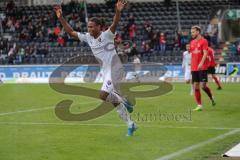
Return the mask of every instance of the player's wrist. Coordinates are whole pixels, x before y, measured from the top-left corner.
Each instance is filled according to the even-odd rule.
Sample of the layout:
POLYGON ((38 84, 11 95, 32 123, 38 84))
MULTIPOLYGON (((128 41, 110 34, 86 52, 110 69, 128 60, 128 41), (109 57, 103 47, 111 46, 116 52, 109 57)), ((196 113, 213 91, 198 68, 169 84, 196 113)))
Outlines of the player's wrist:
POLYGON ((116 9, 116 13, 118 14, 121 14, 122 10, 116 9))
POLYGON ((58 19, 63 19, 63 15, 59 16, 58 15, 58 19))

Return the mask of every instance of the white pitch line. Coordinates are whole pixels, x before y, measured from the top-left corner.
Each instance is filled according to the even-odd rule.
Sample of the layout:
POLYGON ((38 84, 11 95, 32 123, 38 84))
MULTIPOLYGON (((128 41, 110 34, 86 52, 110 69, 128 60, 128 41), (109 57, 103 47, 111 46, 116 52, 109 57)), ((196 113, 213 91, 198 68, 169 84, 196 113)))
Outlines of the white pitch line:
POLYGON ((100 124, 102 123, 96 124, 98 123, 94 124, 90 124, 78 123, 56 123, 40 122, 0 122, 0 125, 47 125, 62 126, 99 126, 114 127, 126 127, 126 125, 122 124, 100 124))
MULTIPOLYGON (((56 106, 50 106, 46 107, 34 109, 22 110, 12 112, 0 113, 0 116, 3 116, 16 114, 21 113, 34 112, 46 110, 54 109, 56 106)), ((70 107, 76 106, 80 104, 90 104, 94 102, 87 102, 85 103, 79 103, 75 105, 73 105, 70 107)), ((96 103, 95 101, 94 103, 96 103)))
POLYGON ((35 109, 25 110, 21 110, 13 112, 0 113, 0 116, 4 116, 9 115, 20 113, 33 112, 47 110, 55 108, 52 106, 51 107, 47 107, 35 109))
POLYGON ((240 132, 240 129, 235 129, 233 130, 232 130, 222 135, 218 136, 214 138, 212 138, 206 141, 196 144, 180 150, 170 154, 156 159, 157 160, 170 160, 177 157, 181 155, 197 149, 211 143, 213 143, 219 140, 221 140, 238 133, 240 132))
POLYGON ((178 126, 180 127, 172 126, 168 125, 170 126, 165 125, 167 126, 162 125, 164 126, 154 125, 146 125, 146 127, 151 127, 162 128, 177 129, 199 129, 214 130, 227 130, 240 129, 240 128, 233 128, 219 127, 205 127, 191 126, 178 126))
MULTIPOLYGON (((77 123, 78 122, 73 123, 69 122, 70 123, 66 123, 42 122, 0 122, 0 125, 47 125, 64 126, 98 126, 115 127, 124 127, 127 125, 123 124, 117 124, 99 123, 79 123, 81 122, 77 123)), ((151 128, 160 128, 177 129, 198 129, 215 130, 233 130, 239 129, 240 131, 240 128, 223 128, 205 127, 198 127, 184 126, 180 127, 172 126, 166 126, 152 125, 148 125, 140 124, 139 127, 151 128)))

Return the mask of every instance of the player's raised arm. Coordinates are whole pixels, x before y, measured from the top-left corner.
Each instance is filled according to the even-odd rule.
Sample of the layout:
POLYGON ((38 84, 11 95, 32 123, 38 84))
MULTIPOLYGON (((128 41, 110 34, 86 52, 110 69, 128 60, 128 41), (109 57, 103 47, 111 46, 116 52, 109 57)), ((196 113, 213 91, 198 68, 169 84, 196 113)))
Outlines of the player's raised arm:
POLYGON ((56 6, 55 5, 54 10, 56 13, 58 19, 62 25, 64 29, 69 35, 75 39, 79 39, 77 33, 77 31, 76 33, 64 18, 62 14, 62 10, 61 6, 56 6))
POLYGON ((127 2, 126 0, 118 0, 117 4, 116 5, 116 11, 115 16, 114 16, 112 25, 110 27, 111 32, 114 33, 115 33, 116 29, 121 17, 121 13, 125 6, 126 6, 127 2))

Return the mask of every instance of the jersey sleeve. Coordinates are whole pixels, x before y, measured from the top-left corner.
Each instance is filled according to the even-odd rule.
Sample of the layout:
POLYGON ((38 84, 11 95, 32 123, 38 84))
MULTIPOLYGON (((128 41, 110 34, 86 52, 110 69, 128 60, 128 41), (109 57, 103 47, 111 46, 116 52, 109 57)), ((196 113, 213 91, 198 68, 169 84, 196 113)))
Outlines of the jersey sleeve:
POLYGON ((208 41, 204 39, 203 43, 202 44, 202 50, 208 50, 208 41))
POLYGON ((77 35, 78 35, 78 39, 82 42, 87 42, 87 34, 86 33, 82 33, 78 32, 77 35))
POLYGON ((113 32, 109 29, 107 30, 104 32, 103 31, 105 38, 112 40, 114 39, 115 35, 116 34, 112 33, 113 32))

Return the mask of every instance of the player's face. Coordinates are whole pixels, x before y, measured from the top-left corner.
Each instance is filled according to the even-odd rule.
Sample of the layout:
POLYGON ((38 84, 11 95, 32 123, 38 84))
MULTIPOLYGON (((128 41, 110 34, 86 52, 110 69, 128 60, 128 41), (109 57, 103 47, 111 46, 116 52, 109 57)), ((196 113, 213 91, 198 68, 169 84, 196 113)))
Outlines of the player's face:
POLYGON ((199 33, 196 29, 192 28, 194 29, 191 29, 191 35, 193 39, 196 39, 199 34, 199 33))
POLYGON ((89 21, 88 24, 88 31, 91 36, 95 36, 99 34, 101 30, 101 26, 96 24, 95 22, 89 21))
POLYGON ((190 51, 190 45, 186 45, 186 50, 189 51, 190 51))

